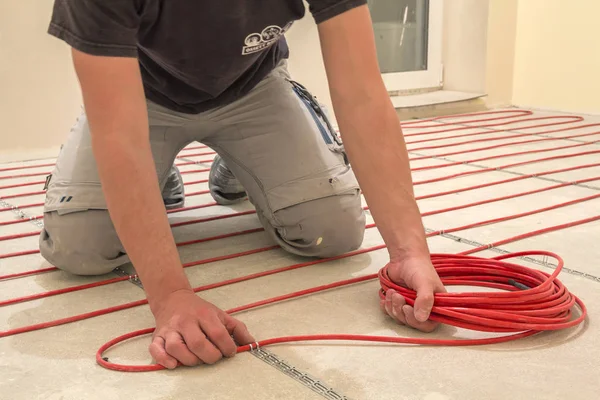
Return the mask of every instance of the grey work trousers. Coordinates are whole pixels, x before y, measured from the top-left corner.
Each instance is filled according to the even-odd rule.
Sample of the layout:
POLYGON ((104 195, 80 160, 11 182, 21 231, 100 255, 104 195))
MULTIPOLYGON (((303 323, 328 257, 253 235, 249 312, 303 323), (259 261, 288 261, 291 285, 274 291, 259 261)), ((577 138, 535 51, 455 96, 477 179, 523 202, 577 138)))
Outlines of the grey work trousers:
MULTIPOLYGON (((194 115, 175 112, 153 103, 148 103, 151 148, 160 185, 164 187, 176 156, 182 148, 195 141, 206 144, 217 152, 245 188, 265 229, 282 248, 294 254, 312 257, 328 257, 354 250, 360 246, 364 237, 365 221, 358 185, 341 147, 314 111, 293 90, 286 63, 282 63, 248 94, 233 103, 194 115)), ((104 274, 129 261, 109 216, 91 146, 90 129, 84 112, 79 119, 61 151, 47 190, 44 213, 45 227, 40 236, 40 249, 43 257, 58 268, 80 275, 104 274)))

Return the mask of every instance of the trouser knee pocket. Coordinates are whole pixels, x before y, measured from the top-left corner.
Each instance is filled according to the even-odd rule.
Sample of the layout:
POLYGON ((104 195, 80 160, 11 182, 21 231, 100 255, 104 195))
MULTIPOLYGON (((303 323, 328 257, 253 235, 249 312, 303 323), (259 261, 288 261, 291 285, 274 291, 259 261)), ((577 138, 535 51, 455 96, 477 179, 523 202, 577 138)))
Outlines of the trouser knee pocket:
POLYGON ((107 210, 89 210, 63 214, 56 212, 44 213, 44 228, 40 236, 40 253, 49 262, 60 269, 78 275, 99 275, 108 273, 117 267, 129 261, 115 230, 107 210))
POLYGON ((331 257, 355 250, 362 244, 365 228, 365 217, 361 204, 360 196, 355 192, 341 195, 318 199, 288 207, 275 213, 275 217, 280 224, 276 226, 269 226, 268 230, 280 246, 291 253, 304 256, 319 257, 331 257))

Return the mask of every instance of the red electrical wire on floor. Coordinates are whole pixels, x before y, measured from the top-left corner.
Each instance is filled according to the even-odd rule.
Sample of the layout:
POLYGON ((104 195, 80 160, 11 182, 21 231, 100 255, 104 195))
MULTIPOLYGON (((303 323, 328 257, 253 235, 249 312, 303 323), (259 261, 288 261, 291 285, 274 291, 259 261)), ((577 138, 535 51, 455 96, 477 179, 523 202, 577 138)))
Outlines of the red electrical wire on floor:
MULTIPOLYGON (((412 161, 480 151, 520 144, 542 141, 550 141, 595 135, 600 133, 590 133, 560 137, 551 137, 526 141, 505 143, 498 145, 456 152, 432 155, 411 158, 412 161)), ((572 120, 579 121, 584 120, 580 117, 572 117, 555 116, 534 118, 512 121, 500 124, 493 124, 493 126, 504 125, 529 121, 553 119, 568 119, 568 121, 548 124, 536 124, 518 128, 521 130, 572 123, 572 120)), ((448 147, 492 140, 504 140, 510 138, 525 136, 537 136, 536 132, 530 134, 520 133, 516 135, 496 137, 442 145, 418 148, 409 148, 409 152, 423 149, 448 147)), ((580 145, 568 146, 563 147, 506 154, 489 158, 483 158, 444 165, 451 166, 467 162, 473 162, 518 155, 535 153, 588 145, 593 143, 589 142, 580 145)), ((487 131, 453 136, 447 136, 431 139, 409 142, 407 144, 449 139, 459 137, 482 135, 488 135, 492 133, 505 133, 505 130, 495 129, 487 131)), ((600 124, 588 124, 546 131, 542 132, 545 134, 575 130, 591 127, 600 126, 600 124)), ((4 189, 25 186, 43 184, 43 181, 4 186, 0 186, 0 189, 4 189)), ((3 196, 4 199, 26 196, 44 194, 44 190, 39 192, 25 193, 18 195, 3 196)), ((513 115, 508 116, 473 120, 465 122, 471 122, 495 120, 514 118, 513 115)), ((23 169, 52 165, 53 164, 42 164, 44 165, 6 168, 0 171, 5 171, 23 169)), ((518 113, 514 111, 498 111, 489 113, 525 115, 531 115, 531 112, 518 113)), ((210 162, 211 160, 202 160, 175 164, 180 166, 205 162, 210 162)), ((481 114, 465 114, 456 116, 452 118, 484 115, 488 113, 481 114)), ((1 225, 24 222, 25 220, 3 222, 1 225)), ((458 130, 479 128, 477 126, 458 127, 458 130)), ((42 203, 21 206, 21 208, 40 206, 44 204, 42 203)), ((185 171, 184 173, 208 172, 208 169, 193 171, 185 171)), ((413 171, 425 169, 440 168, 440 166, 413 169, 413 171)), ((445 129, 434 132, 436 133, 452 131, 456 129, 445 129)), ((434 119, 424 121, 440 121, 448 117, 442 117, 434 119)), ((406 125, 421 124, 422 121, 404 123, 406 125)), ((0 179, 13 178, 19 176, 0 176, 0 179)), ((413 133, 412 136, 416 136, 429 133, 413 133)), ((0 212, 11 210, 9 209, 0 209, 0 212)), ((192 194, 205 194, 204 191, 192 194)), ((432 125, 428 127, 439 127, 439 125, 432 125)), ((202 181, 188 183, 202 183, 202 181)), ((425 128, 426 127, 417 126, 417 128, 425 128)))
MULTIPOLYGON (((565 263, 557 256, 548 252, 526 252, 486 259, 466 256, 472 253, 537 235, 600 220, 600 216, 596 216, 527 233, 464 252, 459 255, 433 255, 432 260, 445 285, 479 286, 504 290, 504 293, 456 293, 436 295, 436 305, 433 311, 432 320, 463 328, 487 332, 511 333, 510 335, 488 339, 464 340, 441 340, 353 335, 326 335, 296 336, 264 340, 251 345, 241 346, 237 352, 251 350, 257 346, 299 341, 320 340, 340 340, 437 345, 468 345, 498 343, 532 335, 541 331, 562 329, 575 326, 586 318, 586 310, 582 302, 568 291, 556 278, 565 263), (556 258, 559 266, 552 275, 507 262, 508 258, 540 254, 556 258), (580 315, 572 319, 572 309, 577 305, 580 309, 580 315)), ((385 290, 392 288, 403 294, 409 304, 414 304, 415 293, 388 280, 385 267, 380 273, 325 285, 235 308, 227 312, 234 313, 317 292, 379 278, 381 287, 380 296, 384 296, 385 290)), ((528 111, 513 110, 433 118, 428 120, 404 123, 405 128, 440 128, 446 119, 473 116, 480 119, 466 121, 461 123, 487 122, 510 119, 533 114, 528 111), (504 115, 500 117, 480 118, 485 115, 504 115), (425 122, 437 122, 423 127, 425 122)), ((145 299, 75 316, 1 332, 0 338, 77 321, 145 304, 145 299)), ((195 288, 197 292, 295 269, 383 249, 386 246, 377 246, 330 259, 312 261, 275 269, 195 288)), ((518 127, 519 130, 580 122, 582 117, 541 117, 515 120, 477 126, 469 126, 405 135, 413 136, 505 125, 533 121, 563 119, 559 122, 518 127)), ((121 336, 104 345, 97 354, 97 361, 106 368, 127 371, 148 371, 162 369, 160 365, 127 366, 110 363, 101 358, 103 352, 121 341, 152 332, 152 328, 121 336)), ((488 220, 428 234, 429 237, 522 217, 600 197, 595 195, 519 214, 488 220)), ((600 162, 522 176, 418 197, 422 199, 456 193, 548 174, 598 166, 600 162)), ((552 160, 595 154, 600 151, 589 151, 579 153, 549 157, 441 177, 414 183, 424 184, 482 172, 552 160)), ((591 136, 600 134, 594 132, 583 134, 506 143, 470 150, 411 158, 411 161, 493 149, 512 145, 591 136)), ((595 177, 502 197, 425 213, 426 216, 591 181, 600 179, 595 177)), ((118 282, 131 277, 122 277, 0 302, 0 306, 118 282)), ((263 248, 187 263, 187 267, 274 250, 277 246, 263 248)), ((592 141, 573 145, 501 155, 460 162, 450 165, 591 145, 592 141)), ((412 151, 441 148, 538 134, 519 134, 506 137, 478 139, 463 142, 409 149, 412 151)), ((449 136, 411 142, 417 143, 501 132, 490 128, 487 132, 449 136)), ((178 244, 184 245, 261 231, 254 229, 178 244)), ((250 211, 228 215, 173 224, 177 226, 255 213, 250 211)), ((548 131, 542 133, 560 132, 597 126, 597 123, 548 131)), ((0 279, 55 270, 50 268, 9 275, 0 276, 0 279)), ((32 232, 0 238, 0 240, 31 236, 32 232)), ((444 167, 445 164, 413 169, 414 171, 444 167)), ((34 254, 32 250, 0 257, 34 254)), ((33 168, 37 166, 29 166, 3 169, 10 170, 33 168)), ((25 186, 29 184, 16 184, 9 187, 25 186)), ((211 206, 201 205, 189 209, 211 206)), ((208 193, 204 191, 188 195, 208 193)), ((185 184, 204 183, 199 181, 185 184)))
MULTIPOLYGON (((474 117, 478 118, 461 122, 464 123, 469 123, 493 121, 533 115, 533 112, 529 110, 522 110, 516 109, 514 110, 501 110, 461 114, 441 116, 411 121, 403 121, 402 124, 403 128, 412 128, 417 125, 429 122, 443 122, 444 120, 470 117, 474 117), (487 118, 479 118, 487 115, 504 115, 506 116, 487 118), (506 115, 504 114, 512 114, 510 115, 506 115)), ((439 127, 439 125, 431 124, 432 125, 417 127, 420 128, 439 127)))
MULTIPOLYGON (((473 116, 477 117, 485 115, 497 115, 512 114, 507 116, 472 120, 466 121, 466 123, 483 122, 494 120, 498 120, 514 118, 521 116, 529 116, 533 114, 533 112, 526 110, 500 110, 491 112, 477 113, 459 114, 451 116, 445 116, 415 121, 402 122, 402 126, 409 128, 427 128, 429 126, 419 127, 415 127, 412 125, 435 121, 443 121, 444 119, 468 117, 473 116)), ((55 163, 44 163, 46 164, 28 165, 24 166, 0 168, 0 172, 29 169, 33 169, 43 167, 51 167, 55 165, 55 163)), ((204 145, 192 146, 184 148, 181 152, 180 155, 188 151, 202 149, 208 149, 208 146, 204 145)), ((194 164, 199 162, 193 161, 194 162, 178 163, 177 166, 194 164)), ((183 158, 192 156, 193 155, 185 154, 183 158)), ((441 125, 431 125, 430 127, 438 127, 441 125)), ((560 115, 553 118, 562 118, 560 115)))
MULTIPOLYGON (((419 161, 429 159, 489 150, 516 145, 535 143, 539 142, 554 141, 600 135, 600 132, 592 132, 583 134, 527 140, 526 141, 512 142, 466 150, 464 150, 410 158, 409 161, 419 161)), ((462 164, 507 157, 509 156, 547 152, 596 144, 593 142, 587 142, 577 144, 543 149, 506 154, 470 160, 444 164, 444 168, 462 164)), ((413 152, 422 150, 441 148, 494 140, 503 140, 512 137, 517 137, 522 135, 503 137, 482 139, 450 144, 408 149, 413 152)), ((19 205, 19 209, 41 207, 45 203, 33 203, 31 204, 19 205)), ((207 179, 185 182, 186 185, 192 185, 196 184, 207 183, 207 179)), ((440 168, 443 166, 430 166, 428 167, 415 168, 411 171, 416 171, 436 168, 440 168)), ((568 128, 569 130, 595 126, 600 126, 600 124, 588 124, 590 125, 579 126, 575 128, 568 128)), ((45 194, 44 190, 39 192, 27 193, 23 195, 34 195, 45 194)), ((0 212, 5 212, 13 210, 9 207, 4 208, 0 208, 0 212)), ((9 199, 17 195, 3 197, 3 199, 9 199)), ((7 221, 13 223, 23 222, 23 219, 18 221, 7 221)), ((9 224, 5 222, 0 224, 3 225, 9 224)), ((44 182, 36 182, 36 184, 41 184, 44 182)))
MULTIPOLYGON (((539 162, 549 161, 596 154, 600 154, 600 150, 592 150, 590 151, 560 155, 508 164, 496 167, 483 168, 481 169, 443 176, 421 181, 415 181, 413 185, 419 185, 447 180, 470 175, 496 171, 500 169, 504 169, 533 164, 539 162)), ((534 153, 544 151, 551 151, 556 149, 548 150, 534 150, 505 155, 492 156, 471 160, 438 165, 413 168, 410 170, 413 172, 424 170, 437 169, 473 162, 501 158, 513 155, 521 155, 534 153)), ((0 237, 0 241, 8 240, 37 235, 40 232, 30 232, 17 235, 11 235, 0 237)), ((208 194, 208 189, 196 192, 186 193, 186 196, 192 196, 208 194)), ((0 225, 5 225, 25 222, 29 219, 19 219, 21 220, 1 222, 0 225)), ((570 147, 576 147, 581 145, 578 144, 570 147)), ((584 144, 594 144, 590 142, 584 144)))
MULTIPOLYGON (((583 121, 583 117, 571 116, 550 116, 548 117, 540 117, 516 120, 502 123, 474 126, 463 126, 456 128, 438 130, 440 131, 408 134, 404 136, 414 136, 451 132, 457 130, 465 130, 506 125, 525 122, 553 119, 567 119, 567 121, 547 124, 537 124, 521 127, 519 127, 520 130, 567 124, 583 121)), ((518 114, 501 117, 470 120, 463 123, 468 123, 507 119, 523 115, 531 115, 531 111, 526 111, 518 112, 509 110, 507 111, 498 111, 486 113, 472 114, 465 114, 450 116, 454 118, 485 115, 494 113, 503 114, 518 114)), ((487 135, 491 133, 503 133, 507 130, 495 129, 487 130, 489 131, 453 136, 448 136, 437 138, 418 141, 407 141, 408 145, 422 142, 451 139, 452 138, 481 135, 487 135)), ((414 125, 432 121, 442 121, 451 117, 440 117, 430 119, 401 123, 408 129, 438 128, 442 125, 437 124, 426 126, 414 126, 414 125)), ((42 167, 53 166, 55 163, 45 163, 47 164, 32 165, 4 168, 0 169, 0 172, 38 168, 42 167)), ((545 131, 544 134, 579 129, 594 126, 598 126, 598 124, 591 124, 581 126, 565 128, 551 131, 545 131)), ((197 161, 189 161, 175 164, 181 166, 205 163, 209 163, 213 160, 201 160, 197 161)), ((486 139, 489 140, 499 140, 517 137, 528 136, 535 136, 538 134, 532 133, 533 134, 519 133, 521 134, 505 137, 486 139)), ((31 175, 0 176, 0 179, 6 179, 30 176, 41 176, 49 174, 47 173, 40 173, 31 175)), ((204 155, 212 155, 216 152, 211 152, 195 154, 181 155, 177 157, 178 159, 188 157, 204 155)), ((205 149, 207 146, 185 148, 182 152, 200 148, 205 149)), ((43 184, 44 181, 27 183, 31 185, 36 184, 43 184)), ((186 173, 197 172, 203 172, 201 171, 189 171, 186 173)), ((456 145, 451 143, 449 146, 456 145)))
MULTIPOLYGON (((224 281, 201 286, 193 289, 197 293, 203 291, 263 277, 310 266, 351 257, 383 249, 385 244, 373 247, 359 250, 327 259, 319 259, 302 263, 260 272, 224 281)), ((83 320, 147 304, 147 299, 136 301, 81 314, 52 321, 45 322, 4 331, 0 331, 0 338, 48 328, 83 320)), ((491 243, 462 253, 466 255, 532 237, 600 220, 600 215, 545 228, 491 243)), ((211 259, 192 262, 184 264, 184 268, 243 256, 276 249, 277 245, 240 253, 217 257, 211 259)), ((429 233, 428 236, 434 236, 444 233, 441 231, 429 233)), ((455 231, 460 228, 456 228, 450 231, 455 231)))
MULTIPOLYGON (((0 180, 9 179, 23 178, 27 177, 46 176, 51 174, 51 171, 42 172, 26 174, 10 175, 0 176, 0 180)), ((175 164, 176 166, 198 164, 208 164, 212 163, 213 159, 206 159, 208 160, 190 161, 183 163, 175 164)), ((196 170, 182 171, 181 174, 186 174, 206 172, 210 171, 210 169, 203 168, 205 169, 196 170)), ((40 182, 45 183, 45 180, 40 182)))
MULTIPOLYGON (((510 220, 532 215, 600 198, 600 194, 596 194, 549 206, 514 215, 482 221, 458 227, 430 233, 428 237, 434 236, 444 233, 451 233, 472 228, 510 220)), ((572 182, 559 184, 530 191, 499 197, 438 210, 430 211, 422 214, 423 217, 434 215, 480 205, 514 198, 564 187, 577 183, 592 182, 590 181, 600 180, 600 177, 594 177, 572 182)), ((133 277, 120 277, 77 286, 50 291, 40 293, 2 301, 0 301, 0 307, 18 303, 86 289, 124 281, 133 277)), ((206 238, 177 243, 178 247, 218 240, 226 238, 259 232, 264 229, 258 228, 249 230, 220 235, 206 238)), ((0 281, 2 280, 25 276, 56 269, 57 268, 50 269, 27 271, 15 274, 0 276, 0 281)), ((366 230, 375 227, 374 223, 366 226, 366 230)), ((203 222, 208 221, 204 218, 203 222)), ((363 208, 367 210, 368 206, 363 208)), ((239 256, 233 255, 234 258, 239 256)))
MULTIPOLYGON (((451 128, 447 128, 424 132, 416 133, 410 133, 403 135, 406 137, 422 136, 435 134, 468 130, 486 128, 496 126, 503 126, 530 121, 536 121, 554 119, 568 119, 565 121, 531 125, 523 127, 519 127, 518 129, 528 129, 553 126, 572 124, 573 123, 582 121, 584 119, 580 117, 565 117, 562 116, 558 117, 542 117, 519 120, 508 122, 475 126, 467 125, 451 128)), ((471 134, 463 134, 452 136, 446 136, 447 139, 461 137, 482 135, 486 133, 475 133, 471 134)), ((414 127, 421 130, 424 127, 414 127)), ((493 132, 493 130, 487 132, 488 134, 493 132)), ((502 131, 507 131, 507 129, 503 129, 502 131)), ((410 143, 417 143, 413 141, 410 143)), ((496 131, 500 133, 500 130, 496 131)))
MULTIPOLYGON (((585 183, 595 181, 600 179, 600 177, 593 177, 550 186, 534 190, 514 194, 453 207, 424 213, 423 216, 428 216, 489 203, 509 199, 556 189, 572 185, 585 183)), ((518 177, 459 189, 455 189, 451 191, 433 194, 417 197, 417 200, 461 192, 508 182, 512 182, 532 177, 534 175, 526 175, 518 177)), ((3 280, 32 275, 57 270, 53 267, 5 275, 0 275, 0 281, 3 280)), ((576 169, 580 170, 588 167, 600 166, 600 163, 559 169, 542 173, 537 173, 535 176, 547 175, 548 174, 568 171, 576 169)), ((189 221, 185 224, 207 222, 215 219, 219 219, 251 214, 253 211, 242 213, 229 214, 225 216, 206 218, 189 221)), ((0 254, 0 259, 40 253, 38 248, 34 250, 28 250, 12 253, 0 254)), ((591 200, 596 198, 596 196, 589 196, 580 199, 559 204, 553 208, 562 207, 576 203, 591 200)), ((216 202, 202 205, 183 208, 169 211, 168 213, 215 206, 216 202)), ((184 246, 210 240, 212 238, 204 239, 190 241, 176 244, 179 246, 184 246)), ((220 238, 233 236, 234 234, 221 236, 220 238)), ((539 213, 548 209, 539 209, 539 213)))
MULTIPOLYGON (((559 256, 550 252, 532 251, 504 255, 488 259, 460 255, 432 254, 432 261, 445 286, 476 286, 503 290, 506 292, 474 292, 435 294, 435 301, 430 320, 461 328, 484 332, 511 333, 504 336, 476 339, 441 339, 341 334, 297 335, 261 340, 256 343, 238 346, 237 353, 244 352, 275 344, 311 341, 358 341, 437 346, 466 346, 502 343, 530 336, 540 332, 564 329, 576 326, 585 320, 587 313, 584 303, 569 291, 557 278, 565 263, 559 256), (556 259, 558 266, 552 274, 547 273, 504 261, 510 258, 541 255, 556 259), (580 309, 580 315, 573 319, 571 314, 576 305, 580 309)), ((379 278, 381 288, 378 296, 384 301, 386 290, 393 289, 403 295, 409 305, 413 306, 416 298, 414 291, 398 285, 390 280, 385 267, 377 274, 337 282, 276 297, 227 310, 231 314, 335 288, 379 278)), ((166 369, 159 364, 143 365, 126 365, 114 363, 103 357, 104 352, 119 343, 132 338, 153 333, 154 327, 129 333, 116 338, 101 346, 96 355, 96 362, 105 368, 125 372, 145 372, 166 369)))
MULTIPOLYGON (((463 188, 455 189, 448 191, 419 196, 415 199, 419 200, 448 195, 505 183, 513 182, 529 178, 542 176, 600 166, 600 163, 588 164, 552 170, 550 171, 538 172, 534 174, 524 174, 520 176, 507 179, 463 188)), ((197 206, 186 207, 178 209, 167 211, 168 214, 208 207, 215 206, 216 202, 197 206)), ((39 250, 31 250, 27 251, 4 254, 0 254, 0 259, 33 254, 39 252, 39 250)), ((28 219, 22 219, 18 220, 0 222, 0 226, 28 222, 28 219)), ((35 236, 39 232, 29 232, 27 236, 35 236)), ((4 238, 0 237, 0 241, 13 238, 11 235, 4 238)), ((424 169, 428 169, 428 167, 416 168, 412 171, 424 169)), ((581 180, 572 182, 572 184, 585 182, 581 180)), ((43 216, 36 216, 31 218, 39 219, 43 216)), ((495 169, 486 169, 487 172, 495 169)), ((6 196, 3 198, 8 198, 11 196, 6 196)), ((0 209, 1 212, 5 209, 0 209)), ((533 160, 534 162, 540 160, 533 160)), ((207 194, 206 191, 202 193, 207 194)))

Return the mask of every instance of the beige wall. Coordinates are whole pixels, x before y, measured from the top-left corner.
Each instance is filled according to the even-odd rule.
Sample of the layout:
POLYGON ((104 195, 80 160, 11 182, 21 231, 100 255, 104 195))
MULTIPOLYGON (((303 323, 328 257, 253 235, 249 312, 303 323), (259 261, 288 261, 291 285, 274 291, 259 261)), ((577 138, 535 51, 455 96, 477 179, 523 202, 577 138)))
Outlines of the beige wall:
MULTIPOLYGON (((25 152, 30 156, 49 156, 55 153, 55 148, 61 144, 73 124, 81 106, 81 98, 77 81, 72 66, 68 46, 46 34, 53 1, 20 0, 16 1, 0 1, 0 120, 2 124, 0 132, 0 162, 13 159, 22 159, 25 152)), ((317 29, 312 16, 308 15, 305 19, 296 23, 288 35, 288 39, 292 48, 290 63, 290 70, 294 78, 302 82, 325 104, 332 108, 321 55, 317 29)))
POLYGON ((491 107, 512 105, 513 91, 514 65, 514 57, 516 38, 518 0, 489 0, 489 10, 487 24, 487 51, 485 73, 485 90, 487 94, 486 103, 491 107))
POLYGON ((17 1, 0 1, 0 122, 0 154, 3 158, 26 149, 47 148, 59 145, 68 133, 75 120, 81 104, 78 85, 72 69, 68 48, 60 42, 46 34, 53 1, 25 0, 17 1))
POLYGON ((569 111, 600 113, 600 80, 598 76, 600 69, 600 25, 597 20, 600 13, 600 0, 580 0, 567 2, 563 0, 520 0, 518 8, 517 38, 513 92, 513 102, 518 105, 569 111))
MULTIPOLYGON (((600 12, 600 2, 596 0, 579 0, 568 6, 562 0, 446 0, 445 56, 447 90, 484 91, 488 94, 487 105, 494 106, 513 104, 570 111, 600 113, 600 80, 596 76, 600 70, 600 54, 597 43, 600 27, 596 20, 600 12)), ((31 149, 57 147, 64 140, 80 109, 81 100, 67 45, 45 34, 53 1, 22 0, 18 1, 0 1, 0 147, 0 161, 25 150, 33 154, 31 149)), ((302 82, 325 104, 331 105, 316 26, 308 14, 305 19, 296 23, 287 36, 291 49, 290 70, 294 78, 302 82)))
POLYGON ((448 90, 477 93, 486 93, 486 68, 487 26, 489 1, 483 0, 449 0, 444 3, 443 39, 444 89, 448 90))

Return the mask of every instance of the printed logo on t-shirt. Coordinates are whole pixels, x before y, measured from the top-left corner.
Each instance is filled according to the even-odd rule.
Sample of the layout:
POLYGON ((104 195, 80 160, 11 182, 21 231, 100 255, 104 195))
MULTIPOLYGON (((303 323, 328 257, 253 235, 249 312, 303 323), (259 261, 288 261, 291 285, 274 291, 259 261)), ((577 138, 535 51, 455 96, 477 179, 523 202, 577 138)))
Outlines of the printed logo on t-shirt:
POLYGON ((245 45, 243 48, 242 55, 247 55, 259 52, 269 47, 278 41, 285 32, 292 26, 293 22, 291 22, 282 28, 275 25, 268 26, 260 33, 253 33, 247 36, 245 40, 245 45))

